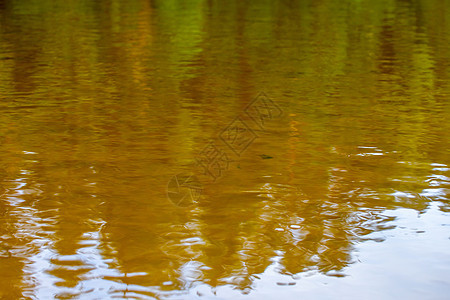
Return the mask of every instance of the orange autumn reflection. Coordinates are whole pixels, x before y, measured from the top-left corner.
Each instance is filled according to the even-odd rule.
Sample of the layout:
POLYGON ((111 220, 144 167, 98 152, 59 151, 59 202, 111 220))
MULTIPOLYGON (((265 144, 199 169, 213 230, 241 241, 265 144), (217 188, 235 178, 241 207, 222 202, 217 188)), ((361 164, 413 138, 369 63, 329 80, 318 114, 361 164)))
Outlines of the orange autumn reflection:
MULTIPOLYGON (((363 263, 356 257, 360 245, 382 245, 389 234, 375 235, 401 227, 387 210, 409 210, 423 216, 435 204, 440 215, 448 219, 450 182, 449 68, 450 18, 448 2, 435 0, 394 1, 232 1, 176 0, 34 1, 0 0, 0 299, 35 299, 184 298, 202 283, 214 290, 229 287, 246 296, 258 291, 257 282, 271 270, 294 278, 285 284, 274 281, 270 296, 297 284, 295 280, 309 272, 344 279, 353 266, 363 263), (284 116, 271 120, 265 130, 255 129, 257 137, 243 151, 229 152, 232 162, 220 178, 203 182, 201 195, 188 206, 176 206, 167 196, 168 183, 174 175, 191 172, 199 153, 213 140, 220 142, 220 134, 262 91, 281 108, 284 116)), ((429 244, 444 245, 449 242, 434 237, 429 244)), ((425 246, 417 250, 424 258, 430 252, 425 246)), ((442 260, 443 272, 449 273, 449 265, 442 260)))

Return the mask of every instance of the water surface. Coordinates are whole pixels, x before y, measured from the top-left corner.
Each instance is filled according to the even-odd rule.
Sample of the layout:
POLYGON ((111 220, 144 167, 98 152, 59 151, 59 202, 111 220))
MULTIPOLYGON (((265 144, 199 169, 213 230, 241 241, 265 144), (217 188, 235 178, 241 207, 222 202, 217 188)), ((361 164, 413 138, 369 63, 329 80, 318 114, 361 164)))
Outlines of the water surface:
POLYGON ((118 1, 0 0, 0 299, 333 299, 446 299, 450 291, 450 17, 449 0, 208 1, 204 0, 118 1), (183 185, 178 194, 173 180, 193 175, 195 187, 183 185), (228 158, 218 163, 213 153, 228 158))

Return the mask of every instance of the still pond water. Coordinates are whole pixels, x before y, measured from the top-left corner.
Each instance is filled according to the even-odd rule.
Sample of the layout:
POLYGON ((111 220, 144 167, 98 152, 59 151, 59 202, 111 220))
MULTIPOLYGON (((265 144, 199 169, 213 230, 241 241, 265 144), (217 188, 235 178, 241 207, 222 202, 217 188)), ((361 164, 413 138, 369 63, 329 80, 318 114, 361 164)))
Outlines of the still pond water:
POLYGON ((307 0, 301 1, 121 0, 0 0, 0 299, 449 299, 450 287, 450 0, 307 0))

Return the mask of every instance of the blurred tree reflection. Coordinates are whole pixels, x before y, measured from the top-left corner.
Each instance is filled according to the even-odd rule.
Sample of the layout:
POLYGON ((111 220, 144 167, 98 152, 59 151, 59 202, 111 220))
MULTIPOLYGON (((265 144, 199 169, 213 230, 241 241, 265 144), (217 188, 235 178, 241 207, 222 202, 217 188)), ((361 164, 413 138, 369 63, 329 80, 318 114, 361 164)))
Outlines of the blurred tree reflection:
POLYGON ((352 252, 356 244, 370 238, 370 233, 391 228, 382 210, 403 207, 423 212, 432 200, 439 201, 442 210, 450 210, 448 199, 449 131, 448 119, 450 22, 446 1, 329 1, 156 1, 34 1, 0 0, 0 219, 0 292, 0 298, 15 298, 39 288, 39 276, 50 276, 60 297, 81 295, 90 281, 101 280, 120 296, 139 285, 158 291, 186 290, 198 281, 214 286, 230 283, 243 291, 251 290, 254 279, 277 261, 278 272, 291 275, 310 270, 344 276, 346 267, 353 262, 352 252), (185 170, 201 149, 261 91, 265 91, 284 109, 285 117, 270 124, 270 128, 256 140, 220 180, 206 185, 200 202, 184 210, 169 203, 164 190, 170 177, 185 170), (420 195, 426 188, 441 191, 432 198, 420 195), (49 266, 38 265, 36 257, 49 262, 49 266), (273 159, 261 160, 262 153, 270 154, 273 159))

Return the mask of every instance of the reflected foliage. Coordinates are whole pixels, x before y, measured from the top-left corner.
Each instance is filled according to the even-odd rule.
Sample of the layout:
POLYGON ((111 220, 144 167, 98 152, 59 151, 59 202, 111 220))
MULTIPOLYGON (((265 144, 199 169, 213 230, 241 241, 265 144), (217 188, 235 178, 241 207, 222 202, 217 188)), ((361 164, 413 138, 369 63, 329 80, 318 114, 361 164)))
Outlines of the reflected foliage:
POLYGON ((250 291, 256 276, 272 265, 282 274, 294 275, 311 270, 335 276, 345 276, 345 268, 354 262, 354 246, 372 238, 371 233, 390 229, 392 218, 382 215, 385 209, 404 207, 423 212, 435 200, 443 211, 449 211, 449 152, 450 30, 448 1, 421 0, 343 1, 215 1, 193 0, 115 1, 0 0, 0 298, 10 299, 31 296, 66 298, 91 295, 126 297, 136 295, 152 297, 185 291, 201 282, 214 287, 230 284, 245 293, 250 291), (188 208, 175 207, 167 198, 166 188, 171 176, 188 170, 198 152, 245 107, 262 90, 283 108, 285 117, 272 123, 237 160, 220 180, 206 184, 199 202, 188 208))

